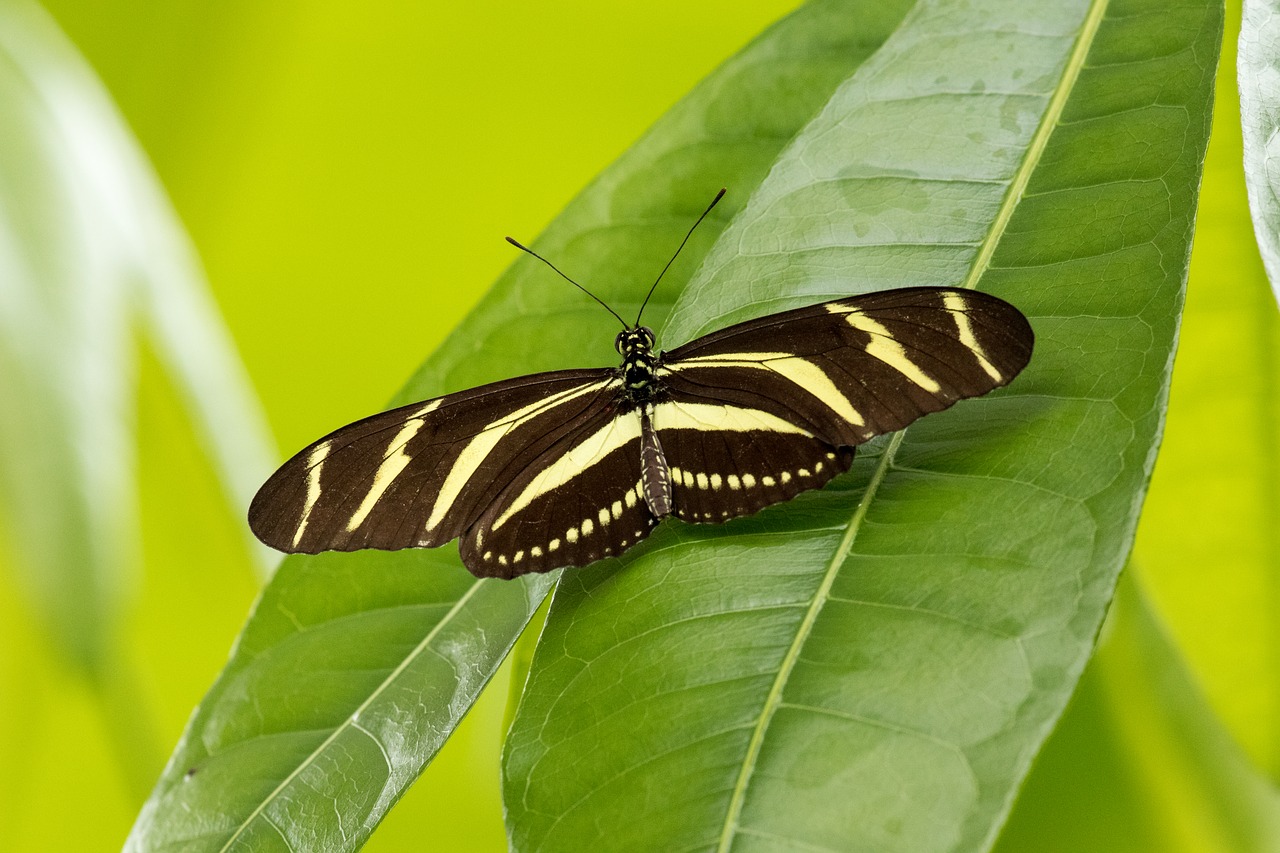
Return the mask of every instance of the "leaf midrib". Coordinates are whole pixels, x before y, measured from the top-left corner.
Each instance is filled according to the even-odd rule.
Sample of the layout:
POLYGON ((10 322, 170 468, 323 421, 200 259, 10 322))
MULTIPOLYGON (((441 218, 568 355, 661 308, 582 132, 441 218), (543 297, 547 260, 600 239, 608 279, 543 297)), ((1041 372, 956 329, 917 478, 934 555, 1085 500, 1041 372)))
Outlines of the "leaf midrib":
POLYGON ((304 770, 308 767, 348 728, 355 728, 369 734, 368 730, 358 725, 359 717, 428 647, 481 587, 482 582, 476 579, 469 588, 440 620, 353 712, 334 728, 332 732, 287 775, 255 808, 242 822, 219 850, 219 853, 226 853, 242 835, 304 770))
POLYGON ((767 696, 765 704, 754 730, 737 780, 718 846, 719 853, 727 853, 736 832, 747 786, 760 752, 770 722, 781 702, 782 692, 807 638, 829 594, 839 569, 848 553, 874 496, 888 470, 891 459, 904 437, 906 431, 899 431, 894 436, 886 450, 824 574, 822 581, 809 606, 767 696))
MULTIPOLYGON (((840 568, 848 556, 872 501, 881 485, 906 434, 905 429, 896 433, 884 452, 839 544, 836 549, 774 680, 754 729, 735 784, 717 847, 717 853, 728 853, 737 832, 746 793, 770 724, 781 702, 783 690, 829 594, 840 568)), ((988 269, 997 247, 1060 119, 1109 4, 1109 0, 1092 0, 1078 36, 1040 121, 970 269, 960 286, 973 290, 988 269)))

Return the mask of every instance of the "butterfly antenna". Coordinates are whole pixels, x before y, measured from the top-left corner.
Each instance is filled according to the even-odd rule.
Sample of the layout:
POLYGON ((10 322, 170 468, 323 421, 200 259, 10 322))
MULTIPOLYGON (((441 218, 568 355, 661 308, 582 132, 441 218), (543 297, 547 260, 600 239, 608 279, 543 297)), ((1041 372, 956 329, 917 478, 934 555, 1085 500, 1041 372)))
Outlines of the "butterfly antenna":
POLYGON ((622 323, 624 329, 630 328, 620 316, 602 300, 572 279, 548 260, 507 235, 506 241, 517 248, 531 255, 540 260, 552 269, 567 281, 589 296, 597 302, 622 323))
POLYGON ((721 188, 710 204, 690 229, 680 244, 675 253, 667 263, 651 287, 639 311, 635 325, 639 327, 639 322, 647 303, 661 280, 686 244, 694 231, 723 197, 726 192, 726 188, 721 188))

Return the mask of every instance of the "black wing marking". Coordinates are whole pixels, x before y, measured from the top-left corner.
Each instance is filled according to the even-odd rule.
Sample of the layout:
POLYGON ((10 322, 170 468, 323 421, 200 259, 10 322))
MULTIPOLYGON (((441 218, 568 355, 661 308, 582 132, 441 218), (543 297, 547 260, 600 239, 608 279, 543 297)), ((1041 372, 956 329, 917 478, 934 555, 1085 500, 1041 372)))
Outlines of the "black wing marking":
POLYGON ((545 372, 496 383, 391 410, 345 426, 305 448, 286 463, 261 487, 250 506, 249 521, 254 533, 268 545, 286 552, 434 547, 456 538, 482 514, 495 495, 582 420, 610 407, 621 386, 614 369, 545 372))
POLYGON ((641 479, 641 417, 634 405, 627 403, 583 417, 498 494, 484 513, 460 539, 462 562, 476 575, 508 578, 568 566, 580 566, 620 553, 647 537, 658 521, 645 501, 641 479))

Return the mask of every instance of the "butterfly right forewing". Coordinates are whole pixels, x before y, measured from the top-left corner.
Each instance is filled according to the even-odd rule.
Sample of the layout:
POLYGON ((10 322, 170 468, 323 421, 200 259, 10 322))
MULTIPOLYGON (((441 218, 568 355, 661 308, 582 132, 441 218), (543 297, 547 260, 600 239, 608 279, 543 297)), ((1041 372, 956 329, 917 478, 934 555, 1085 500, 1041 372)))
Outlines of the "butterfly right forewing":
POLYGON ((878 435, 901 429, 924 414, 941 410, 960 399, 978 396, 1009 382, 1028 363, 1035 338, 1024 316, 1010 304, 981 292, 949 288, 920 287, 876 292, 771 315, 703 336, 664 355, 668 386, 695 385, 728 400, 743 395, 795 412, 790 417, 830 443, 856 445, 878 435))

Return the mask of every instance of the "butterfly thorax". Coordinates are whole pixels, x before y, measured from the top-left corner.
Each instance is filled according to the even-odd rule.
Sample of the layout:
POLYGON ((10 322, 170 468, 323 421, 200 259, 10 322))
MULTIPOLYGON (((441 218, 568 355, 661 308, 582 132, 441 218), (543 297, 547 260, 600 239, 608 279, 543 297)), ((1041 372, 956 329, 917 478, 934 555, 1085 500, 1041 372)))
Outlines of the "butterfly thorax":
POLYGON ((637 327, 624 330, 615 339, 615 347, 624 358, 620 371, 627 396, 634 402, 643 403, 651 399, 657 389, 655 375, 658 364, 658 357, 654 355, 652 348, 655 340, 653 332, 646 327, 637 327))

